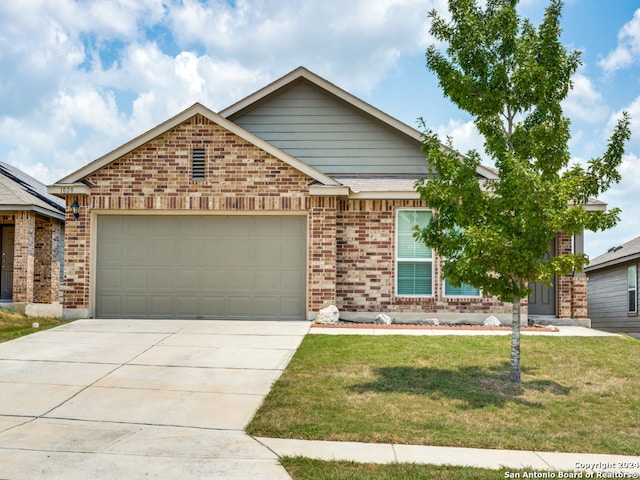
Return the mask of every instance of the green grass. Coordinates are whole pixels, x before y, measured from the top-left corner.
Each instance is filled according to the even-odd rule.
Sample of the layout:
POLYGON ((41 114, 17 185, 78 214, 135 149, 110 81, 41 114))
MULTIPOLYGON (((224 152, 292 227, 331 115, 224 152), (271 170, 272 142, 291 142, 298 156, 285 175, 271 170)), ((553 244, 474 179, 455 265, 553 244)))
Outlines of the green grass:
POLYGON ((353 462, 315 460, 299 457, 283 457, 281 463, 295 480, 411 480, 488 480, 505 479, 505 472, 520 473, 521 479, 525 471, 501 470, 494 470, 466 467, 439 466, 398 463, 381 465, 373 464, 361 464, 353 462))
POLYGON ((0 343, 43 330, 57 326, 61 324, 61 320, 35 317, 29 317, 23 314, 5 310, 0 310, 0 343), (33 323, 39 323, 39 328, 32 328, 33 323))
POLYGON ((455 337, 359 336, 308 335, 246 430, 252 435, 272 437, 528 450, 640 455, 640 342, 628 337, 525 337, 522 341, 522 383, 519 388, 509 382, 509 337, 463 336, 455 337))

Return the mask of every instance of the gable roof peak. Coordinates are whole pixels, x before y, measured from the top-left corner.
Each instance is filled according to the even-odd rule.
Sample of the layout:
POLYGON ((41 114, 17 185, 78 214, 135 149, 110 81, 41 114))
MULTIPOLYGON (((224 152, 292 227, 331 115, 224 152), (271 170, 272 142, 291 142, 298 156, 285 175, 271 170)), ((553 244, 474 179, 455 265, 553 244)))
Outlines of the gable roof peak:
MULTIPOLYGON (((333 179, 268 143, 200 103, 196 102, 181 112, 108 153, 84 166, 60 180, 53 186, 77 183, 116 160, 158 137, 195 116, 199 114, 216 124, 249 142, 314 179, 324 184, 334 185, 338 183, 333 179)), ((52 187, 51 192, 56 193, 56 189, 52 187)))

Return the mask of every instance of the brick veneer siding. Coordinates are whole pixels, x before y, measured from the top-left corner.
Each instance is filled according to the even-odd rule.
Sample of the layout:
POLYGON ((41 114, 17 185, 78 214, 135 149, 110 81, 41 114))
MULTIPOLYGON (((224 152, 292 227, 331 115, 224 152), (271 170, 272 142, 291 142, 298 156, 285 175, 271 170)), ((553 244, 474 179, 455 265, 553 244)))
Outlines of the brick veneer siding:
POLYGON ((313 179, 202 116, 198 115, 106 166, 86 179, 94 185, 89 196, 66 196, 67 208, 76 200, 80 206, 80 216, 77 221, 68 212, 65 247, 64 307, 68 309, 90 309, 90 244, 92 212, 111 211, 162 211, 166 213, 222 211, 228 214, 250 212, 257 214, 264 213, 308 212, 309 245, 308 268, 308 310, 313 311, 335 302, 335 198, 309 197, 309 185, 313 179), (191 175, 191 148, 206 148, 206 177, 204 181, 193 181, 191 175))
POLYGON ((13 301, 21 303, 30 303, 34 302, 35 249, 36 213, 31 211, 17 211, 15 215, 14 263, 13 286, 13 301))
MULTIPOLYGON (((587 277, 576 277, 572 275, 559 275, 556 279, 557 304, 558 310, 556 315, 560 318, 588 318, 587 303, 587 277)), ((571 236, 562 233, 557 235, 556 240, 556 255, 565 255, 573 252, 573 240, 571 236)))
POLYGON ((61 238, 63 229, 60 221, 50 218, 36 218, 35 239, 35 244, 34 303, 46 303, 59 302, 60 298, 61 238))
POLYGON ((64 257, 64 279, 62 287, 64 307, 71 309, 88 308, 89 304, 90 258, 90 210, 88 206, 90 199, 86 196, 68 196, 66 199, 67 205, 65 226, 64 257), (78 219, 74 218, 70 205, 75 201, 80 207, 80 214, 78 219))
POLYGON ((424 208, 425 204, 421 201, 381 200, 340 200, 338 208, 337 245, 338 252, 337 263, 337 300, 339 309, 349 312, 387 312, 432 314, 437 317, 438 313, 485 314, 495 313, 510 314, 512 308, 510 303, 501 302, 490 295, 479 298, 445 298, 441 278, 441 260, 434 255, 434 291, 432 297, 424 298, 401 297, 395 294, 395 233, 396 209, 401 208, 424 208))

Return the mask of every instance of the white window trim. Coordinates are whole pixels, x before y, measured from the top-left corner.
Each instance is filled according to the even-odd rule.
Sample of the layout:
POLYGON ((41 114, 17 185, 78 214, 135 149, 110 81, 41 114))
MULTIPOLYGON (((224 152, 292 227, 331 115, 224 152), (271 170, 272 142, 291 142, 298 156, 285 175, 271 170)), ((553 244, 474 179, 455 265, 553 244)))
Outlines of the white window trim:
POLYGON ((446 278, 445 278, 442 283, 442 287, 443 297, 447 298, 462 299, 466 298, 473 299, 483 298, 483 293, 481 289, 478 289, 478 295, 450 295, 446 294, 446 278))
POLYGON ((637 265, 632 265, 627 268, 627 294, 626 298, 627 306, 627 310, 629 315, 638 315, 638 309, 637 280, 637 265), (635 300, 634 303, 635 309, 630 311, 629 306, 629 298, 630 292, 634 292, 634 296, 635 300), (633 288, 629 287, 629 271, 633 268, 634 270, 634 284, 633 288))
POLYGON ((398 247, 399 213, 402 211, 426 211, 431 212, 433 217, 433 209, 422 207, 416 207, 414 208, 397 208, 395 215, 395 240, 394 263, 394 288, 395 296, 401 298, 435 298, 434 259, 435 254, 432 248, 432 255, 430 259, 403 258, 399 258, 398 255, 399 248, 398 247), (431 288, 431 294, 422 294, 416 295, 402 294, 398 293, 398 264, 401 262, 422 262, 431 264, 432 281, 431 288))

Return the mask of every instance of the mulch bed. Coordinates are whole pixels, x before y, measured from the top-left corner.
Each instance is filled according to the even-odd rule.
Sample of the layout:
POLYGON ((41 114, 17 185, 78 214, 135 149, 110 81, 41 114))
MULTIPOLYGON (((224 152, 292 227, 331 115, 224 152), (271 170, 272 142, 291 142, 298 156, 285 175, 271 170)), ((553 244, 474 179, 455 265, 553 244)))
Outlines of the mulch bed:
MULTIPOLYGON (((493 327, 481 325, 428 325, 398 324, 386 325, 382 324, 360 323, 341 323, 333 325, 319 324, 313 322, 311 325, 312 328, 331 328, 370 329, 423 329, 446 330, 478 330, 501 331, 510 331, 512 327, 508 326, 493 327)), ((546 326, 540 325, 536 325, 532 327, 521 327, 521 331, 555 332, 556 330, 546 326)))

